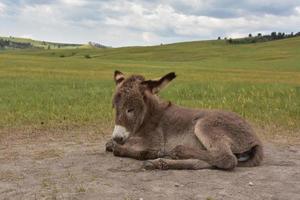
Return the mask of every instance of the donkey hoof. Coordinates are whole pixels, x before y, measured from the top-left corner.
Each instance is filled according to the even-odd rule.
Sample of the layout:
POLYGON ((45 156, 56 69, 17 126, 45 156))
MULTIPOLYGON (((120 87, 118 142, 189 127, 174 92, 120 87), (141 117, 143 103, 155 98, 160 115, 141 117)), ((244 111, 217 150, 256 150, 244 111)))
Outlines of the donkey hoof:
POLYGON ((105 150, 108 152, 113 152, 113 145, 112 141, 108 141, 110 142, 107 142, 105 146, 105 150))
POLYGON ((156 169, 156 166, 154 165, 155 164, 149 161, 144 161, 143 164, 143 168, 146 170, 152 170, 156 169))

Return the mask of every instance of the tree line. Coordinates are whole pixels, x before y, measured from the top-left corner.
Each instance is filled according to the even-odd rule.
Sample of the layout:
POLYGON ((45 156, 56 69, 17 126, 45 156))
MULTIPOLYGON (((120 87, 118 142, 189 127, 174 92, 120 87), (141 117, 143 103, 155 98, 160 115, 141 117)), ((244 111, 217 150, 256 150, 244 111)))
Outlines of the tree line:
MULTIPOLYGON (((231 44, 247 44, 252 43, 265 42, 275 40, 277 40, 289 38, 296 37, 300 36, 300 32, 295 33, 291 32, 292 33, 276 32, 270 32, 272 33, 268 34, 262 35, 264 34, 259 33, 255 36, 254 36, 250 33, 248 36, 248 37, 236 39, 229 38, 229 39, 225 37, 224 40, 231 44)), ((218 40, 221 40, 220 36, 219 38, 218 36, 218 40)))
POLYGON ((22 49, 29 48, 33 48, 33 45, 30 43, 18 42, 2 39, 0 39, 0 49, 11 48, 18 48, 22 49))
MULTIPOLYGON (((83 45, 79 44, 70 44, 47 42, 44 41, 40 42, 40 45, 33 45, 32 43, 28 42, 17 42, 10 39, 0 38, 0 49, 26 49, 30 48, 47 49, 57 48, 74 47, 79 47, 83 45)), ((13 39, 15 38, 11 37, 9 37, 13 39)))

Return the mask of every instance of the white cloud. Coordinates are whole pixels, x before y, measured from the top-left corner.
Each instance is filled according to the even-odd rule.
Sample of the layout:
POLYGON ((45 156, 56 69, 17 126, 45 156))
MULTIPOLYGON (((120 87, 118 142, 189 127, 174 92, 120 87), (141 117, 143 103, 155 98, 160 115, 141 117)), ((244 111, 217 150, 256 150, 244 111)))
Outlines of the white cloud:
POLYGON ((5 4, 0 2, 0 16, 5 14, 6 6, 5 4))
POLYGON ((89 2, 85 0, 60 0, 62 3, 70 6, 82 6, 87 4, 89 2))
POLYGON ((156 34, 148 32, 143 32, 142 35, 143 40, 147 43, 150 44, 157 43, 161 42, 158 40, 162 39, 156 35, 156 34))
POLYGON ((94 20, 86 19, 82 19, 84 20, 81 20, 77 23, 80 24, 82 26, 89 28, 93 28, 100 25, 98 21, 94 20))
POLYGON ((5 26, 5 29, 0 27, 0 34, 21 36, 30 34, 37 39, 65 42, 78 42, 85 43, 89 41, 94 41, 113 46, 134 45, 145 45, 204 39, 213 39, 219 36, 224 37, 239 37, 248 35, 248 33, 268 33, 272 31, 291 32, 298 32, 297 28, 300 27, 300 0, 291 1, 267 0, 263 2, 260 0, 247 0, 243 1, 227 0, 220 1, 214 0, 165 0, 161 1, 155 0, 151 1, 141 0, 112 0, 106 1, 84 0, 58 0, 54 1, 46 0, 39 1, 35 0, 22 0, 21 3, 13 3, 7 0, 1 0, 5 3, 0 3, 0 14, 6 12, 5 17, 0 17, 0 26, 5 26))
POLYGON ((173 8, 167 5, 158 5, 155 9, 147 10, 142 6, 137 13, 132 7, 127 7, 127 15, 108 17, 104 20, 106 25, 121 27, 144 31, 148 34, 151 33, 162 34, 169 29, 174 34, 184 37, 204 38, 215 37, 219 34, 223 36, 236 36, 240 37, 251 32, 256 32, 260 30, 276 30, 280 31, 280 29, 287 30, 300 24, 300 15, 282 16, 269 15, 261 16, 247 16, 232 18, 220 18, 190 14, 177 13, 173 8))
POLYGON ((55 8, 53 5, 46 5, 42 4, 40 5, 24 5, 26 6, 20 8, 18 16, 16 18, 19 22, 23 22, 25 24, 34 24, 40 27, 45 27, 50 25, 48 24, 58 24, 62 22, 63 21, 59 21, 60 15, 60 13, 55 8))
POLYGON ((296 7, 295 9, 299 16, 300 14, 300 6, 296 7))

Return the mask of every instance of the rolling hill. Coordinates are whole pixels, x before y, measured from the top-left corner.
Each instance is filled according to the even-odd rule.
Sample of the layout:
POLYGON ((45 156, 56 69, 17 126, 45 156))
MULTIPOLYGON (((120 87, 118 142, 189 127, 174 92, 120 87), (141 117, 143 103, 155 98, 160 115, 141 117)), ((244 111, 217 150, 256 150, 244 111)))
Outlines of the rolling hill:
POLYGON ((7 49, 67 49, 86 48, 93 47, 102 48, 106 48, 104 47, 106 46, 95 43, 90 42, 89 44, 77 44, 63 43, 59 43, 43 41, 34 40, 27 38, 21 38, 15 37, 9 36, 11 37, 0 37, 0 50, 7 49))
POLYGON ((39 49, 34 49, 14 51, 0 51, 0 113, 2 117, 0 123, 1 127, 31 125, 56 126, 60 124, 102 124, 108 126, 112 124, 113 113, 111 107, 111 98, 114 86, 112 79, 113 70, 118 69, 127 74, 137 73, 142 74, 149 78, 155 78, 161 76, 170 71, 175 71, 178 77, 161 95, 164 99, 168 99, 180 105, 191 107, 218 108, 237 112, 259 126, 270 127, 275 131, 281 127, 287 130, 300 130, 300 37, 261 43, 238 45, 229 44, 222 40, 189 42, 147 47, 130 47, 101 49, 91 48, 56 49, 49 50, 39 49))

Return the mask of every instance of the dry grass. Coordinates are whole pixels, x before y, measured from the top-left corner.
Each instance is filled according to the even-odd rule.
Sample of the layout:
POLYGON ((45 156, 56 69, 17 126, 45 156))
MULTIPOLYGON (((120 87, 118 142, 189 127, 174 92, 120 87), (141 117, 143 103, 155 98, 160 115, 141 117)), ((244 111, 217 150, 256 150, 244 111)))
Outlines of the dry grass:
POLYGON ((0 171, 0 181, 4 181, 2 182, 7 181, 7 182, 11 181, 16 181, 20 180, 24 178, 22 175, 18 174, 17 175, 14 171, 8 170, 4 171, 0 171))
POLYGON ((65 153, 61 150, 53 149, 48 149, 38 152, 37 151, 34 155, 34 159, 36 160, 40 160, 52 158, 57 158, 62 157, 63 153, 65 153))

